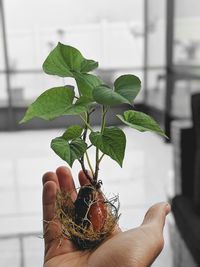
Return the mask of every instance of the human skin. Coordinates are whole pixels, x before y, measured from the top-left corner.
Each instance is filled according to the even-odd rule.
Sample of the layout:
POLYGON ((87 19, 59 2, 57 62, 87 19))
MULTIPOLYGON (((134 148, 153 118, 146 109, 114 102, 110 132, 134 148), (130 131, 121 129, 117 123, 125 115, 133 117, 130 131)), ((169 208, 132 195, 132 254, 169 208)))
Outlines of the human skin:
MULTIPOLYGON (((60 239, 60 225, 58 221, 55 221, 55 203, 57 190, 63 190, 71 193, 73 201, 76 199, 77 195, 72 175, 69 169, 65 167, 60 167, 54 172, 47 172, 43 177, 43 209, 44 231, 45 254, 44 257, 44 267, 127 267, 147 267, 151 265, 163 249, 164 244, 163 231, 166 216, 170 211, 170 205, 164 202, 155 204, 147 211, 142 224, 138 227, 124 232, 117 226, 110 237, 105 240, 100 246, 93 250, 81 251, 75 248, 72 242, 66 239, 60 239)), ((83 186, 89 182, 82 171, 80 171, 79 176, 80 185, 83 186)))

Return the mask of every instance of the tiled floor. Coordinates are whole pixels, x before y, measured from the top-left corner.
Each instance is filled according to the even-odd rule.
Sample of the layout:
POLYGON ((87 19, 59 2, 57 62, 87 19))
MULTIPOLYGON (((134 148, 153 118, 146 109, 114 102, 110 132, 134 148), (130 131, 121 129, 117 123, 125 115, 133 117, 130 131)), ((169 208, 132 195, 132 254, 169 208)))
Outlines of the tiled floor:
MULTIPOLYGON (((39 236, 41 229, 42 222, 41 211, 41 177, 43 173, 49 170, 53 170, 57 167, 64 164, 49 148, 49 144, 51 139, 60 134, 61 130, 48 130, 44 131, 29 131, 9 133, 0 133, 0 169, 1 173, 0 184, 0 258, 1 266, 21 266, 42 266, 43 248, 43 241, 39 236), (33 236, 24 238, 21 244, 18 239, 11 237, 20 233, 33 233, 33 236), (24 262, 20 262, 20 243, 25 251, 24 262)), ((170 177, 172 170, 172 149, 170 145, 165 144, 161 138, 151 133, 139 133, 131 129, 124 129, 127 135, 127 147, 123 170, 114 162, 105 157, 100 174, 101 178, 104 182, 104 190, 108 195, 114 193, 119 193, 120 197, 121 209, 122 216, 120 222, 122 229, 128 229, 137 226, 141 223, 144 215, 149 206, 156 202, 165 201, 167 197, 168 187, 170 177)), ((169 243, 167 225, 165 231, 165 248, 153 267, 171 267, 171 253, 169 243)), ((79 165, 75 164, 73 170, 74 177, 76 177, 79 169, 79 165)))

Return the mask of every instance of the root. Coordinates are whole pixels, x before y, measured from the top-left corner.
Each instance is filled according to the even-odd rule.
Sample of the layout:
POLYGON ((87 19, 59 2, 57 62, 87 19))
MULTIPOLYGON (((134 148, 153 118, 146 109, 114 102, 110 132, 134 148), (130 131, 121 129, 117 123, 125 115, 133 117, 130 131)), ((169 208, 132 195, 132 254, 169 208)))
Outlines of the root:
POLYGON ((105 223, 102 229, 98 231, 94 230, 90 221, 88 218, 88 213, 91 206, 97 202, 91 199, 86 203, 88 207, 87 211, 83 219, 83 222, 88 222, 88 226, 83 226, 83 223, 79 225, 75 223, 75 212, 74 205, 71 198, 70 194, 64 194, 61 192, 57 193, 56 210, 56 216, 59 221, 61 225, 61 235, 66 238, 72 241, 78 249, 91 249, 95 247, 108 237, 112 232, 118 221, 119 217, 118 210, 119 212, 119 200, 118 196, 113 197, 104 201, 105 206, 107 210, 107 216, 105 220, 105 223))

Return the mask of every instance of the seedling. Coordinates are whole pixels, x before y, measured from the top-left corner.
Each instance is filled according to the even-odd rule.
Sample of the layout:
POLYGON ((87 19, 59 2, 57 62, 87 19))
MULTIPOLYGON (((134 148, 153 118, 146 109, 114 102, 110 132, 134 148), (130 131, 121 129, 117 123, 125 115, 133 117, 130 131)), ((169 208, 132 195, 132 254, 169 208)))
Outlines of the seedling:
POLYGON ((141 83, 139 78, 131 74, 125 74, 116 79, 112 88, 106 85, 100 77, 89 73, 98 67, 98 62, 84 58, 76 48, 59 43, 50 53, 43 64, 43 69, 45 73, 62 77, 70 77, 75 79, 78 90, 76 94, 72 86, 65 86, 55 87, 47 90, 43 93, 29 106, 21 123, 24 123, 36 117, 46 120, 52 120, 61 116, 66 116, 75 115, 80 117, 83 125, 72 125, 66 129, 62 135, 51 140, 51 149, 72 168, 74 161, 79 161, 82 169, 88 181, 88 185, 82 186, 79 190, 77 200, 73 202, 69 193, 63 192, 57 194, 57 216, 61 223, 63 235, 73 241, 78 248, 83 249, 87 249, 95 247, 103 240, 111 234, 118 220, 118 207, 115 206, 115 198, 108 200, 102 192, 101 187, 102 182, 99 178, 99 167, 102 160, 106 155, 115 161, 122 167, 125 153, 126 143, 126 138, 125 134, 121 128, 114 126, 107 127, 106 122, 106 115, 109 109, 114 106, 128 103, 129 109, 122 114, 116 115, 119 120, 123 124, 141 132, 150 131, 155 132, 161 135, 165 136, 163 131, 154 119, 144 113, 133 110, 133 103, 141 88, 141 83), (98 104, 101 108, 101 124, 99 130, 94 129, 90 122, 91 115, 98 104), (92 166, 89 149, 93 146, 95 149, 95 166, 92 166))

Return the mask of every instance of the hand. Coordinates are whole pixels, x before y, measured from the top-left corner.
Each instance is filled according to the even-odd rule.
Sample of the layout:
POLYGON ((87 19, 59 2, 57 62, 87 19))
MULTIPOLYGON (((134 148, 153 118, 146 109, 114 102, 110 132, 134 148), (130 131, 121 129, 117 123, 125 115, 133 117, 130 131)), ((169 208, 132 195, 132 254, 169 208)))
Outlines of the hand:
MULTIPOLYGON (((119 267, 146 267, 151 265, 162 250, 164 244, 163 235, 163 229, 165 222, 165 218, 171 209, 168 203, 160 203, 156 204, 149 209, 144 218, 143 224, 139 227, 128 231, 122 232, 117 225, 111 236, 93 251, 80 251, 75 248, 71 241, 66 239, 60 240, 60 229, 59 222, 51 222, 55 217, 55 208, 56 194, 57 190, 64 190, 70 192, 74 201, 76 198, 77 194, 72 176, 70 170, 65 167, 59 167, 56 171, 56 173, 50 172, 46 173, 43 177, 43 206, 45 251, 44 262, 44 267, 119 267)), ((81 186, 89 182, 82 171, 79 174, 79 181, 81 186)))

